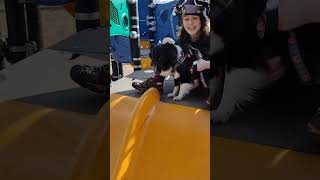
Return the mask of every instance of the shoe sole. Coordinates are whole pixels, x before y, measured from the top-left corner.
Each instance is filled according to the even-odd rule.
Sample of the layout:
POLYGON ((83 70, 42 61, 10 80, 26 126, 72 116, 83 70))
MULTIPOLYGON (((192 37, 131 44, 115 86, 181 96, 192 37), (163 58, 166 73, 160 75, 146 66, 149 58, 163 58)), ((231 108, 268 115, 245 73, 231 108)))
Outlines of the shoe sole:
MULTIPOLYGON (((141 89, 137 87, 133 86, 131 86, 137 90, 142 91, 140 92, 144 92, 151 88, 151 87, 147 89, 141 89)), ((159 89, 155 88, 160 92, 163 92, 163 89, 159 89)))
POLYGON ((144 92, 146 91, 146 90, 138 88, 139 87, 131 86, 137 90, 144 92))

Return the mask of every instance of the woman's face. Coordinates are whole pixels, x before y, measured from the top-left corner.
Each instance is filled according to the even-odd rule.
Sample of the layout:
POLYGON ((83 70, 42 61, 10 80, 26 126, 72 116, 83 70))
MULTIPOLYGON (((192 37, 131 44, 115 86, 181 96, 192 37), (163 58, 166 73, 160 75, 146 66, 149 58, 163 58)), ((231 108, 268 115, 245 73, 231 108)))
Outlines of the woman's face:
POLYGON ((198 36, 200 32, 201 25, 201 21, 199 16, 195 15, 186 15, 184 16, 183 17, 183 26, 186 31, 191 37, 192 38, 194 38, 198 36))

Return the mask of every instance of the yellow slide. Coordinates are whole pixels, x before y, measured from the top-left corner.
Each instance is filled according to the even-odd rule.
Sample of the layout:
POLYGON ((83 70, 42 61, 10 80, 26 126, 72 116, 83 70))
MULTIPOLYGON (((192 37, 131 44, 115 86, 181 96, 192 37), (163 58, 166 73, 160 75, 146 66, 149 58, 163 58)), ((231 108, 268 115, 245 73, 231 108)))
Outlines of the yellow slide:
POLYGON ((210 124, 209 111, 178 105, 171 104, 160 102, 160 96, 157 90, 153 88, 146 91, 140 99, 116 94, 112 94, 110 100, 110 174, 111 180, 189 180, 193 180, 197 179, 206 180, 210 180, 210 124))
POLYGON ((72 112, 14 101, 0 102, 0 112, 1 116, 0 127, 0 165, 1 179, 6 180, 31 179, 34 180, 60 180, 64 179, 73 180, 89 180, 108 179, 108 149, 107 134, 108 123, 107 119, 109 112, 108 103, 103 107, 97 115, 90 115, 72 112))

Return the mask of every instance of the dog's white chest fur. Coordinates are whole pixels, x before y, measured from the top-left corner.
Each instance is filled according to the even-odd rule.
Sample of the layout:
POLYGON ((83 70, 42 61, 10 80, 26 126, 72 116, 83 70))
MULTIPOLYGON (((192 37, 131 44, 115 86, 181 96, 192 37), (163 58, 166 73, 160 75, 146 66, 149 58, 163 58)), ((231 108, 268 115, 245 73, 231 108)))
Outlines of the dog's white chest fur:
POLYGON ((172 68, 169 68, 169 69, 165 71, 161 71, 160 75, 166 77, 171 76, 175 79, 176 79, 180 78, 180 74, 176 71, 172 72, 172 68))
MULTIPOLYGON (((193 90, 196 86, 192 83, 184 83, 180 84, 177 84, 174 88, 173 92, 168 94, 167 96, 170 97, 172 97, 174 101, 179 101, 181 100, 193 90)), ((166 77, 173 76, 174 79, 179 79, 181 74, 176 71, 172 72, 172 68, 170 68, 166 71, 163 71, 159 74, 162 76, 166 77)))

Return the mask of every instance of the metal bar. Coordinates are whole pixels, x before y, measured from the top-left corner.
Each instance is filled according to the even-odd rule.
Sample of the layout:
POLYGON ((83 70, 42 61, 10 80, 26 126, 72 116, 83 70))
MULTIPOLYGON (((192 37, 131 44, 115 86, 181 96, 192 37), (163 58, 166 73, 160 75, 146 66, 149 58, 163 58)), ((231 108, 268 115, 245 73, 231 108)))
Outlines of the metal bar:
POLYGON ((76 0, 75 4, 76 16, 76 28, 78 32, 89 28, 95 28, 100 26, 99 7, 99 1, 97 0, 76 0))
MULTIPOLYGON (((5 0, 5 5, 7 24, 8 33, 8 37, 7 42, 9 46, 24 46, 27 41, 27 34, 25 16, 25 6, 24 4, 20 4, 17 0, 5 0)), ((26 52, 20 52, 10 53, 10 51, 6 59, 11 63, 15 63, 25 58, 26 56, 26 52)))
POLYGON ((131 19, 131 44, 132 58, 134 65, 134 71, 142 70, 141 69, 141 60, 135 61, 133 60, 138 58, 140 59, 140 33, 138 28, 136 27, 139 27, 139 20, 138 13, 139 15, 138 8, 138 1, 132 1, 132 3, 129 3, 129 8, 131 19))
POLYGON ((36 51, 39 51, 40 47, 42 47, 41 38, 40 18, 39 13, 38 4, 28 3, 26 5, 27 26, 28 34, 28 40, 30 41, 34 41, 36 44, 38 48, 37 47, 36 51))

